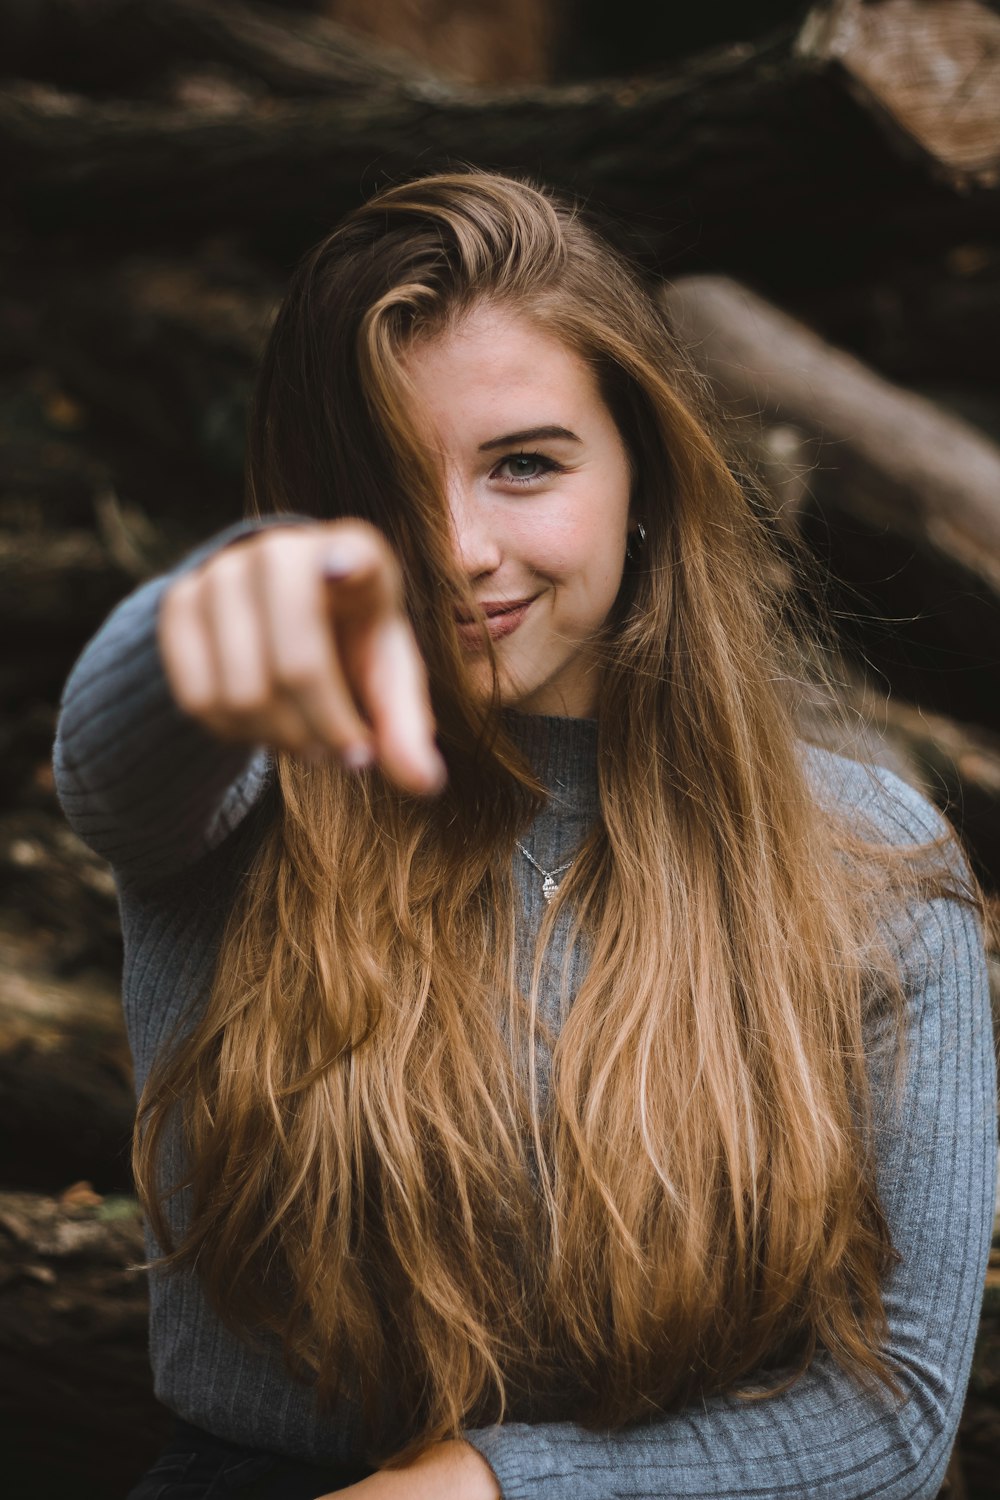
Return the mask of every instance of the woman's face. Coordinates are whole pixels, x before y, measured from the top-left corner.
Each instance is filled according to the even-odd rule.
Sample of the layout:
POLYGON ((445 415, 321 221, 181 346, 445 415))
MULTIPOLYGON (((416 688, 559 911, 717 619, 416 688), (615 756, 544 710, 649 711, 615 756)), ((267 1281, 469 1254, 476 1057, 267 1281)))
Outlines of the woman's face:
MULTIPOLYGON (((635 519, 630 512, 630 469, 624 444, 590 367, 579 356, 524 315, 482 305, 444 334, 413 346, 405 362, 443 456, 456 554, 477 598, 490 617, 503 702, 524 712, 594 718, 598 713, 599 675, 592 640, 610 611, 622 579, 627 534, 635 519)), ((473 672, 482 672, 484 691, 489 683, 488 665, 477 627, 459 627, 473 672)))

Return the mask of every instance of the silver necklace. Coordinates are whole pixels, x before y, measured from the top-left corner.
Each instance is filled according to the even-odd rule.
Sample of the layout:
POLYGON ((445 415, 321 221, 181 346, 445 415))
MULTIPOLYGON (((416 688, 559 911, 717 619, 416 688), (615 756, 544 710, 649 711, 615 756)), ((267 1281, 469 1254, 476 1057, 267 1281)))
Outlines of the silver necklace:
POLYGON ((519 850, 532 866, 544 877, 542 888, 543 895, 547 903, 551 901, 560 887, 554 877, 568 870, 575 861, 571 859, 567 864, 551 872, 542 868, 520 842, 515 841, 519 850))

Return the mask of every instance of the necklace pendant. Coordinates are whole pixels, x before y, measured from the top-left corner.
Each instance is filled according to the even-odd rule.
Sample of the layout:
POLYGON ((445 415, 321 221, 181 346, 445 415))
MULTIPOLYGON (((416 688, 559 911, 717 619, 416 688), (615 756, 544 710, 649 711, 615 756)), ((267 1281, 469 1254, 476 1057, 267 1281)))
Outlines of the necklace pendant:
POLYGON ((553 879, 551 875, 546 874, 543 882, 542 891, 545 899, 548 903, 553 899, 559 888, 558 883, 553 879))

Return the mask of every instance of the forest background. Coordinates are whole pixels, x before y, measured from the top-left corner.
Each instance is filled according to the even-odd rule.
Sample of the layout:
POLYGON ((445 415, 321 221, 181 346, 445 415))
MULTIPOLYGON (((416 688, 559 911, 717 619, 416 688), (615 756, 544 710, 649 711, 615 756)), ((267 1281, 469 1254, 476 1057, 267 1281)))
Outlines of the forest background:
MULTIPOLYGON (((1000 4, 979 0, 704 0, 696 7, 619 0, 402 0, 5 0, 0 11, 0 617, 3 631, 0 808, 0 1428, 8 1493, 104 1500, 122 1494, 161 1442, 166 1424, 149 1391, 140 1224, 126 1165, 134 1101, 118 996, 122 948, 111 873, 64 826, 52 789, 50 749, 60 690, 74 658, 118 598, 241 513, 245 410, 256 361, 291 267, 346 212, 381 184, 462 161, 528 175, 581 196, 618 242, 663 279, 668 308, 771 489, 775 526, 796 529, 829 573, 828 596, 852 670, 864 747, 921 787, 953 818, 989 891, 1000 889, 1000 4)), ((973 1377, 947 1490, 954 1500, 994 1496, 1000 1456, 1000 1241, 995 1240, 973 1377)))

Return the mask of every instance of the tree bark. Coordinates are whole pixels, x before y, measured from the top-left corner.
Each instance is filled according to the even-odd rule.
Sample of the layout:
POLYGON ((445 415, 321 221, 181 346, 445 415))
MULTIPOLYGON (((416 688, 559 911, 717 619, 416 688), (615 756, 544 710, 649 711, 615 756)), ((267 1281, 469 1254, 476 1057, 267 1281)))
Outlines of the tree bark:
POLYGON ((744 422, 784 422, 800 430, 816 448, 816 462, 836 461, 842 508, 871 523, 884 524, 922 547, 931 548, 964 569, 1000 602, 1000 448, 969 426, 919 396, 896 387, 745 288, 723 277, 689 277, 670 285, 663 299, 676 328, 733 417, 744 422))
POLYGON ((677 280, 664 293, 665 306, 686 347, 709 379, 728 415, 744 428, 748 441, 760 443, 762 429, 781 427, 800 448, 790 467, 790 503, 804 536, 844 583, 843 613, 854 612, 863 628, 868 607, 862 591, 874 586, 882 614, 899 620, 906 628, 890 635, 873 618, 871 624, 882 640, 865 639, 865 649, 878 666, 881 651, 890 681, 905 695, 1000 733, 995 644, 1000 634, 1000 448, 975 429, 921 397, 891 384, 742 286, 722 277, 694 277, 677 280), (943 676, 941 666, 956 649, 965 653, 962 676, 943 676))
POLYGON ((942 180, 962 190, 977 184, 994 188, 1000 180, 1000 16, 978 0, 835 0, 831 5, 815 7, 802 27, 796 47, 803 54, 842 67, 848 86, 865 108, 882 116, 887 130, 897 138, 901 152, 924 159, 942 180))
MULTIPOLYGON (((730 267, 770 264, 843 247, 877 217, 882 243, 910 235, 915 218, 941 241, 1000 220, 1000 194, 983 185, 962 195, 953 180, 933 182, 925 161, 900 161, 897 125, 887 131, 884 108, 850 82, 842 57, 830 58, 807 27, 782 29, 756 44, 731 47, 693 59, 657 78, 555 88, 480 91, 424 80, 390 81, 321 97, 229 102, 221 112, 67 95, 39 85, 13 82, 0 92, 0 157, 17 223, 28 233, 74 232, 91 240, 238 229, 273 247, 302 246, 379 182, 460 160, 516 172, 535 172, 555 186, 578 190, 638 226, 632 248, 661 263, 710 265, 724 254, 730 267)), ((875 5, 870 25, 897 27, 897 12, 875 5)), ((989 13, 969 0, 968 24, 979 27, 989 13)))
MULTIPOLYGON (((72 975, 60 974, 51 961, 52 939, 47 933, 12 922, 8 908, 0 927, 0 1181, 7 1187, 56 1192, 82 1177, 92 1181, 102 1193, 130 1191, 129 1150, 135 1109, 131 1068, 117 980, 92 965, 72 975)), ((85 888, 62 895, 64 918, 84 922, 88 900, 85 888)), ((20 857, 31 861, 36 852, 26 840, 20 847, 20 857)))
POLYGON ((123 1494, 164 1442, 169 1418, 152 1397, 147 1350, 147 1296, 142 1229, 137 1205, 131 1199, 104 1199, 79 1191, 62 1201, 27 1193, 0 1192, 0 1435, 3 1439, 5 1484, 9 1494, 39 1496, 72 1495, 75 1500, 104 1500, 123 1494))

